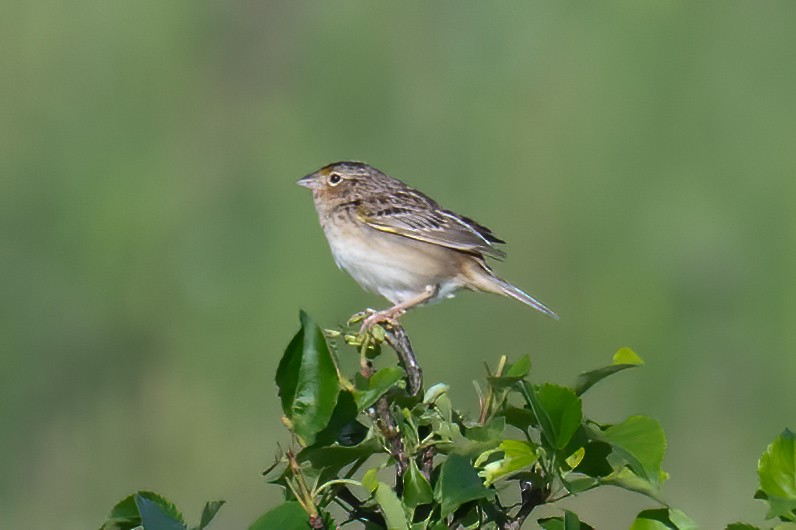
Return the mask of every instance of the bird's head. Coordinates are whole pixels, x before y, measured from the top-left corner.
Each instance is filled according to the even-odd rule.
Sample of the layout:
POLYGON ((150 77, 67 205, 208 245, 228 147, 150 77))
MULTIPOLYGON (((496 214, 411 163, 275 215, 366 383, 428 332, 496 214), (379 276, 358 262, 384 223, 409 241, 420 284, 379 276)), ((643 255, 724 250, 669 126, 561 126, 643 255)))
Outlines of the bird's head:
POLYGON ((355 199, 364 193, 381 179, 388 177, 375 168, 362 162, 345 161, 330 164, 298 180, 297 184, 311 189, 316 202, 330 206, 355 199))

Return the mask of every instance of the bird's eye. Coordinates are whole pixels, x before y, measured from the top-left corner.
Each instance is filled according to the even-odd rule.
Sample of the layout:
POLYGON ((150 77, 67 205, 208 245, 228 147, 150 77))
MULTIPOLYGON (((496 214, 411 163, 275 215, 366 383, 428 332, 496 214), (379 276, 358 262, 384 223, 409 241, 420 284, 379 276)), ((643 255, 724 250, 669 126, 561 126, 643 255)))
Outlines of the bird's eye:
POLYGON ((342 180, 341 176, 337 174, 332 174, 329 178, 329 183, 334 186, 340 183, 342 180))

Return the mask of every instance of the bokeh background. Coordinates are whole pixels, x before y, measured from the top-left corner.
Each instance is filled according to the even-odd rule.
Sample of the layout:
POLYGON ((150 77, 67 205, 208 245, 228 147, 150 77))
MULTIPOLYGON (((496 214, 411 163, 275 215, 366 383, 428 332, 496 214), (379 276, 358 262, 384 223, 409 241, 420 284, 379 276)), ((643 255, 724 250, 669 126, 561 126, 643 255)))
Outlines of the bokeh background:
MULTIPOLYGON (((762 521, 764 508, 754 500, 756 460, 767 443, 786 426, 796 427, 796 59, 795 4, 786 2, 500 3, 466 2, 71 2, 10 0, 0 8, 0 515, 2 528, 95 528, 119 498, 138 489, 155 489, 177 502, 194 521, 206 499, 227 498, 218 528, 243 528, 279 498, 259 475, 285 437, 272 377, 282 350, 295 330, 300 307, 331 328, 362 307, 385 305, 335 268, 307 192, 293 181, 335 159, 363 159, 427 192, 446 206, 478 219, 508 241, 509 258, 496 269, 561 313, 558 323, 499 297, 467 293, 404 318, 430 382, 449 381, 455 401, 476 408, 471 381, 482 375, 481 361, 530 353, 537 379, 570 383, 578 372, 604 364, 622 345, 634 348, 648 364, 595 389, 586 412, 606 422, 639 412, 659 418, 669 437, 667 498, 709 529, 739 519, 762 521)), ((602 528, 626 528, 644 501, 614 490, 577 499, 584 519, 602 528)))

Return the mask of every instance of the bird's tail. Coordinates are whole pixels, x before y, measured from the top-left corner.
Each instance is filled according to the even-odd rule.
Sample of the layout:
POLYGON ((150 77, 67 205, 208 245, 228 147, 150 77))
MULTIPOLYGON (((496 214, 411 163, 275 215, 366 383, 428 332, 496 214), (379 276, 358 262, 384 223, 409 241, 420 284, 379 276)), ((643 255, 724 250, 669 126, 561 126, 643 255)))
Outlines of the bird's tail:
POLYGON ((497 277, 492 276, 494 281, 500 289, 500 293, 519 301, 557 320, 560 317, 551 309, 536 299, 515 286, 497 277))
POLYGON ((559 319, 558 315, 552 310, 542 303, 512 284, 496 276, 486 264, 481 262, 472 261, 463 270, 467 286, 472 289, 498 294, 512 298, 521 302, 557 320, 559 319))

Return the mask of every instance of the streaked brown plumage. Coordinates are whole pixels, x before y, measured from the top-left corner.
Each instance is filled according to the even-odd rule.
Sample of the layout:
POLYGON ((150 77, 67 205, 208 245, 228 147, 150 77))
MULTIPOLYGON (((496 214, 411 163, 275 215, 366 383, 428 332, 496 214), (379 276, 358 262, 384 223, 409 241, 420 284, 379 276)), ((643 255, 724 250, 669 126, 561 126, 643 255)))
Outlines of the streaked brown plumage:
POLYGON ((395 304, 392 308, 374 313, 366 319, 366 326, 382 321, 393 321, 411 307, 451 297, 460 289, 496 293, 516 299, 552 317, 558 318, 552 310, 511 284, 497 277, 485 261, 486 257, 502 259, 506 254, 494 246, 503 242, 484 226, 471 219, 445 209, 428 196, 362 162, 337 162, 299 179, 298 184, 312 189, 316 209, 337 265, 346 271, 366 290, 380 294, 395 304))

